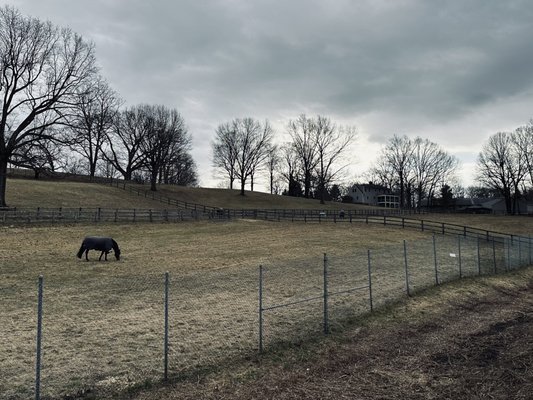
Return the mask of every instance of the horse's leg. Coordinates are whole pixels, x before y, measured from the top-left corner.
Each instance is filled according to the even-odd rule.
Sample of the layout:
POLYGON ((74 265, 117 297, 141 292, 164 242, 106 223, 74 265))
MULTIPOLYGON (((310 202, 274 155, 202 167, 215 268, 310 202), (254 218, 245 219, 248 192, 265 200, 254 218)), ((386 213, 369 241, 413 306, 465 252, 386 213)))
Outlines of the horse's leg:
POLYGON ((88 257, 88 253, 89 249, 86 249, 85 252, 86 261, 89 261, 88 257))
POLYGON ((105 253, 105 261, 109 261, 107 259, 107 256, 109 252, 107 250, 105 253))
POLYGON ((104 253, 104 251, 102 251, 99 258, 99 261, 101 261, 102 256, 104 253))

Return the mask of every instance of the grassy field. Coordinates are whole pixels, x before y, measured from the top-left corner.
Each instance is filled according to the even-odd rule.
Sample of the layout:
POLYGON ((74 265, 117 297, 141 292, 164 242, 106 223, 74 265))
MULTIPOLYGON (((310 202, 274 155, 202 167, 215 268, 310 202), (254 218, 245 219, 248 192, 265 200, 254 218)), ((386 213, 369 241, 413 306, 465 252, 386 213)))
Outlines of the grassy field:
POLYGON ((529 267, 511 274, 459 281, 429 290, 415 297, 403 300, 381 311, 358 319, 343 331, 317 341, 308 341, 289 348, 281 348, 262 357, 224 367, 212 372, 142 390, 123 397, 132 400, 183 400, 204 399, 208 400, 231 399, 237 400, 260 399, 298 400, 315 399, 334 400, 339 399, 386 400, 465 399, 525 400, 531 398, 533 387, 533 344, 531 340, 533 325, 533 268, 529 267))
MULTIPOLYGON (((50 396, 72 395, 81 389, 116 390, 162 377, 162 305, 164 273, 169 271, 171 278, 170 322, 171 326, 170 366, 172 374, 182 374, 249 356, 257 353, 257 315, 258 265, 265 265, 265 301, 269 306, 321 294, 323 254, 328 253, 333 291, 366 284, 366 249, 373 250, 375 307, 405 295, 402 244, 403 239, 409 243, 410 262, 420 266, 411 270, 412 285, 421 288, 431 284, 433 278, 431 240, 426 233, 362 224, 301 224, 241 220, 229 222, 206 222, 175 224, 89 225, 34 227, 5 227, 0 230, 0 305, 0 377, 0 398, 23 398, 30 395, 33 376, 37 276, 43 275, 45 280, 43 393, 50 396), (121 261, 97 262, 97 252, 91 252, 89 263, 74 257, 82 238, 86 234, 109 235, 117 239, 122 251, 121 261)), ((321 334, 321 302, 313 302, 308 305, 270 313, 266 317, 266 347, 285 341, 296 343, 321 334)), ((368 291, 355 295, 331 300, 332 328, 341 331, 346 318, 368 312, 368 291)), ((445 243, 439 257, 442 279, 457 275, 455 260, 447 256, 451 241, 445 243)), ((464 262, 463 268, 475 273, 475 265, 464 262)))
MULTIPOLYGON (((31 398, 34 373, 37 277, 43 274, 45 285, 43 363, 43 394, 50 398, 92 392, 96 397, 156 381, 162 376, 162 318, 165 272, 170 272, 170 365, 172 376, 183 376, 217 366, 233 364, 255 355, 257 351, 258 266, 265 266, 266 305, 274 305, 320 294, 324 252, 329 256, 332 286, 339 290, 367 284, 367 250, 371 249, 374 268, 376 307, 405 296, 403 241, 409 242, 409 263, 418 266, 410 271, 413 288, 419 290, 432 284, 434 274, 431 236, 423 232, 363 224, 313 224, 235 220, 227 221, 167 224, 99 224, 27 227, 3 226, 0 230, 0 399, 31 398), (113 235, 122 249, 121 261, 97 262, 97 252, 91 252, 89 263, 74 258, 83 237, 89 235, 113 235)), ((11 180, 11 201, 32 207, 38 204, 95 207, 111 203, 123 207, 142 208, 141 204, 156 204, 150 200, 133 196, 119 189, 91 184, 57 182, 51 183, 11 180)), ((299 344, 321 333, 320 301, 299 307, 267 314, 265 340, 269 349, 284 341, 299 344)), ((331 299, 332 313, 332 329, 341 332, 350 319, 368 312, 368 294, 364 292, 331 299)), ((455 220, 461 223, 505 232, 527 234, 532 231, 532 219, 483 216, 462 216, 455 220)), ((456 241, 439 237, 438 257, 441 279, 447 280, 457 276, 456 241)), ((188 195, 191 202, 209 203, 209 198, 224 197, 266 206, 264 195, 250 195, 244 200, 231 193, 191 188, 179 194, 180 199, 188 195)), ((477 274, 475 244, 464 242, 461 249, 469 261, 462 266, 466 274, 477 274)), ((484 248, 481 255, 485 265, 482 273, 491 272, 492 254, 490 248, 484 248)), ((498 248, 499 271, 505 263, 505 250, 498 248)), ((221 206, 238 208, 238 204, 226 200, 221 206)), ((284 208, 299 208, 288 203, 284 208)))
MULTIPOLYGON (((18 179, 8 179, 7 185, 7 202, 10 207, 91 207, 114 208, 119 204, 121 208, 154 209, 168 208, 168 204, 150 198, 151 193, 147 185, 131 185, 137 190, 149 192, 147 197, 135 195, 118 188, 96 183, 18 179)), ((155 194, 186 202, 229 209, 321 209, 327 210, 334 209, 367 209, 372 208, 362 205, 346 204, 331 202, 321 205, 319 201, 300 198, 293 198, 285 196, 275 196, 264 193, 247 191, 245 196, 241 196, 237 190, 181 187, 173 185, 158 185, 158 190, 155 194)))
MULTIPOLYGON (((2 307, 0 318, 0 393, 25 397, 31 389, 34 353, 36 290, 37 277, 43 274, 45 281, 45 323, 43 393, 62 395, 74 392, 80 387, 130 382, 161 375, 161 318, 164 272, 170 272, 172 281, 171 315, 172 325, 172 371, 177 372, 212 363, 235 352, 253 353, 257 345, 257 270, 259 265, 294 266, 311 262, 319 265, 325 252, 341 257, 365 247, 379 247, 387 243, 398 243, 401 237, 416 240, 425 236, 418 232, 405 232, 400 236, 394 231, 377 226, 369 229, 360 225, 315 225, 270 223, 246 221, 213 223, 65 226, 35 227, 3 227, 0 231, 0 303, 2 307), (75 255, 83 237, 88 234, 114 236, 122 249, 121 261, 97 262, 97 252, 90 252, 90 262, 78 260, 75 255)), ((295 282, 288 273, 280 288, 289 299, 295 282)))

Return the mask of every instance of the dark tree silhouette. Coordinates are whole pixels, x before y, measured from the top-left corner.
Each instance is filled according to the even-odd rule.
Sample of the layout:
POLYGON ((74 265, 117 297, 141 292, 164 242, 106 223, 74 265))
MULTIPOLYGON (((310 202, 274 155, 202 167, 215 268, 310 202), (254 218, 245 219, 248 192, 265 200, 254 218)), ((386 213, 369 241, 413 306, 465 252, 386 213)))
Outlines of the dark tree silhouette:
POLYGON ((5 6, 0 9, 0 97, 1 101, 0 118, 0 207, 6 207, 5 195, 6 191, 7 165, 14 154, 31 143, 58 140, 56 130, 46 129, 56 124, 65 122, 65 118, 75 101, 76 92, 96 71, 93 45, 86 42, 78 35, 67 29, 60 29, 47 22, 21 15, 15 8, 5 6))

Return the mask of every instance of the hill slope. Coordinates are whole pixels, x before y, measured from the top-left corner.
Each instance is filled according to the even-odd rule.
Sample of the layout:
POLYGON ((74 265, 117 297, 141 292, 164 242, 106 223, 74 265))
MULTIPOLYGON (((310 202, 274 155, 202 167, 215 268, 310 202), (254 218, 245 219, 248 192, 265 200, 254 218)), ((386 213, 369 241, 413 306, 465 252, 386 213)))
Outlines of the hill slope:
MULTIPOLYGON (((7 202, 10 207, 25 208, 70 208, 74 208, 143 209, 170 209, 168 202, 158 200, 160 196, 194 204, 231 209, 268 209, 359 210, 372 210, 372 207, 361 205, 329 202, 323 206, 316 200, 273 195, 256 192, 246 192, 246 196, 240 196, 237 190, 180 187, 173 185, 160 185, 156 193, 150 192, 146 185, 131 185, 139 194, 119 188, 96 183, 63 180, 59 181, 18 179, 10 178, 7 184, 7 202), (156 200, 151 198, 154 193, 156 200)), ((491 231, 518 234, 527 236, 533 233, 533 218, 521 216, 449 214, 424 214, 408 214, 407 218, 419 218, 429 221, 435 221, 468 226, 491 231)))
POLYGON ((96 207, 130 209, 159 209, 172 208, 166 203, 159 200, 159 196, 166 197, 190 203, 230 209, 335 209, 353 209, 370 208, 362 205, 345 204, 329 202, 325 205, 320 205, 320 201, 254 192, 246 192, 246 196, 241 196, 237 190, 180 187, 173 185, 159 185, 158 190, 155 194, 156 200, 152 200, 152 193, 146 185, 128 185, 140 193, 139 195, 126 190, 97 183, 64 181, 33 180, 23 179, 8 179, 7 186, 7 202, 10 207, 27 208, 73 207, 92 208, 96 207))

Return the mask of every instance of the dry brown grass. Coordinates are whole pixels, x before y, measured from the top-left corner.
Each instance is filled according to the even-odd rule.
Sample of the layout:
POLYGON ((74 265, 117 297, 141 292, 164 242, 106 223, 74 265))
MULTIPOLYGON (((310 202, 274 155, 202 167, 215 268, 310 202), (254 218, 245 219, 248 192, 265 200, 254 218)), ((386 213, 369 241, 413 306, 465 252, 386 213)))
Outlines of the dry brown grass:
MULTIPOLYGON (((297 286, 304 283, 320 287, 320 276, 310 278, 300 266, 305 265, 319 270, 324 252, 331 256, 333 267, 340 260, 348 265, 354 254, 390 246, 396 250, 377 266, 376 279, 382 280, 381 293, 389 289, 386 283, 392 278, 390 289, 402 295, 402 261, 400 249, 403 240, 413 243, 429 243, 427 234, 376 225, 276 223, 244 220, 228 222, 207 222, 176 224, 85 225, 0 228, 0 399, 31 397, 34 369, 36 287, 37 275, 45 276, 45 312, 43 368, 43 393, 48 396, 70 395, 88 388, 102 396, 108 389, 121 390, 149 379, 158 379, 162 372, 162 321, 163 273, 168 270, 171 275, 171 371, 181 374, 224 363, 236 356, 240 362, 257 348, 257 271, 259 264, 267 265, 267 273, 277 272, 274 291, 281 301, 297 297, 297 286), (83 236, 90 234, 114 236, 124 252, 121 261, 98 262, 96 253, 92 251, 90 263, 79 260, 74 257, 83 236)), ((49 204, 53 206, 105 206, 110 203, 121 208, 142 208, 140 199, 155 208, 155 202, 130 195, 120 189, 88 184, 47 183, 37 193, 38 183, 25 181, 15 200, 27 198, 27 204, 49 204), (83 204, 75 202, 86 195, 83 204)), ((501 231, 524 233, 531 231, 531 219, 505 218, 478 220, 476 216, 460 216, 460 222, 501 231)), ((290 331, 302 319, 301 311, 293 321, 270 319, 268 328, 290 331)), ((208 202, 209 196, 219 197, 222 193, 197 189, 194 202, 208 202)), ((192 392, 195 398, 204 397, 204 387, 192 392)), ((358 269, 364 276, 365 259, 358 269)), ((253 396, 261 397, 257 392, 243 391, 253 396)), ((216 390, 205 397, 217 398, 216 390)), ((248 376, 247 369, 236 373, 248 376)), ((340 308, 353 306, 339 303, 340 308)))
MULTIPOLYGON (((129 208, 160 209, 169 208, 168 204, 150 198, 151 194, 147 185, 131 185, 137 190, 148 191, 148 196, 133 194, 118 188, 96 183, 18 179, 8 179, 7 196, 7 204, 13 207, 76 207, 129 208)), ((293 198, 285 196, 275 196, 264 193, 247 191, 245 196, 241 196, 237 190, 195 188, 181 187, 173 185, 158 185, 158 190, 155 194, 190 203, 229 209, 334 209, 367 209, 372 208, 363 205, 345 204, 331 202, 321 205, 319 201, 300 198, 293 198)))
POLYGON ((422 219, 466 226, 497 232, 528 236, 533 234, 533 217, 529 216, 485 215, 462 214, 424 214, 411 217, 422 219))
MULTIPOLYGON (((0 391, 8 396, 27 396, 31 391, 34 357, 36 281, 39 274, 45 277, 45 321, 43 394, 70 394, 87 385, 91 387, 108 386, 117 387, 161 374, 161 310, 163 272, 170 271, 172 282, 171 315, 172 332, 172 370, 176 372, 214 363, 230 351, 249 353, 257 346, 257 269, 260 264, 287 265, 309 260, 321 261, 323 252, 346 255, 358 248, 377 247, 408 237, 414 240, 425 236, 418 232, 401 232, 378 226, 367 227, 361 224, 339 226, 331 224, 316 225, 271 223, 244 220, 235 222, 212 223, 64 226, 40 227, 3 227, 0 231, 0 301, 3 311, 0 317, 0 391), (90 252, 91 262, 77 260, 75 255, 82 238, 88 234, 114 236, 119 243, 123 254, 121 261, 97 262, 97 252, 90 252)), ((295 283, 288 275, 282 284, 289 288, 295 283)))
POLYGON ((98 207, 107 208, 120 208, 124 209, 143 208, 147 209, 154 208, 168 208, 164 204, 142 197, 133 195, 123 190, 96 183, 89 183, 62 181, 49 181, 18 179, 8 179, 7 186, 6 201, 10 207, 29 208, 38 208, 73 207, 94 208, 98 207))
POLYGON ((304 343, 295 348, 285 348, 261 358, 228 367, 213 373, 139 392, 126 398, 138 400, 173 399, 332 399, 498 399, 530 399, 533 388, 533 344, 530 339, 533 326, 533 270, 531 267, 512 274, 458 282, 431 290, 357 321, 351 328, 317 342, 304 343))
MULTIPOLYGON (((425 233, 362 223, 346 224, 306 224, 241 220, 229 222, 207 222, 176 224, 86 225, 37 227, 4 227, 0 229, 0 305, 0 393, 6 398, 28 397, 31 393, 34 365, 36 286, 38 274, 45 276, 45 289, 43 393, 47 395, 67 395, 85 388, 99 391, 124 389, 145 379, 158 379, 161 375, 163 273, 167 271, 171 273, 171 372, 182 374, 253 354, 257 348, 257 273, 259 264, 267 266, 265 286, 269 288, 269 304, 289 301, 320 292, 322 253, 329 254, 333 280, 342 288, 343 280, 364 284, 366 273, 366 248, 382 255, 375 258, 375 288, 376 304, 382 304, 384 299, 401 297, 404 291, 401 241, 423 244, 427 250, 418 256, 410 249, 410 257, 422 257, 431 265, 429 236, 425 233), (120 244, 123 253, 121 261, 97 262, 97 252, 90 252, 91 262, 77 260, 75 255, 82 238, 89 234, 114 236, 120 244)), ((299 342, 320 333, 320 303, 309 305, 315 313, 313 318, 306 314, 310 308, 289 309, 287 314, 268 314, 266 338, 268 348, 281 339, 299 342)), ((332 308, 357 314, 369 309, 364 292, 356 305, 350 301, 332 299, 332 308)), ((423 277, 433 275, 430 271, 411 271, 413 282, 423 287, 423 277)), ((342 329, 344 321, 332 318, 333 328, 342 329)), ((444 251, 444 256, 452 269, 456 263, 444 251)))

